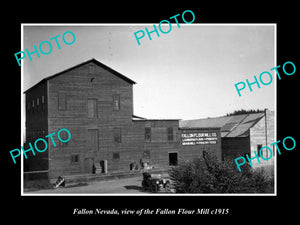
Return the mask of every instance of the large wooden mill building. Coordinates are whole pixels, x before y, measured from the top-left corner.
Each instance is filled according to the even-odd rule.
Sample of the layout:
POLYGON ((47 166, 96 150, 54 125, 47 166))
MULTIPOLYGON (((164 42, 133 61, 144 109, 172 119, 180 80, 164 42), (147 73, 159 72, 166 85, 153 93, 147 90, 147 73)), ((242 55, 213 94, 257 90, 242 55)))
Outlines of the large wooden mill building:
POLYGON ((34 156, 28 154, 28 159, 24 160, 24 172, 44 171, 47 178, 52 179, 61 176, 79 174, 91 174, 95 172, 95 166, 100 165, 102 174, 114 171, 129 171, 133 164, 139 164, 145 162, 159 168, 165 168, 171 165, 175 165, 181 160, 187 160, 197 157, 201 157, 204 150, 213 152, 221 161, 221 147, 220 128, 184 129, 179 129, 179 120, 164 120, 146 119, 134 116, 133 103, 133 89, 134 81, 96 60, 92 59, 51 76, 45 78, 29 89, 25 91, 26 107, 26 141, 24 145, 26 149, 26 143, 32 143, 38 138, 43 138, 53 132, 57 133, 60 129, 65 128, 71 132, 71 140, 66 143, 60 142, 56 136, 52 136, 57 146, 53 146, 50 138, 46 139, 48 143, 48 150, 42 153, 38 153, 34 156))

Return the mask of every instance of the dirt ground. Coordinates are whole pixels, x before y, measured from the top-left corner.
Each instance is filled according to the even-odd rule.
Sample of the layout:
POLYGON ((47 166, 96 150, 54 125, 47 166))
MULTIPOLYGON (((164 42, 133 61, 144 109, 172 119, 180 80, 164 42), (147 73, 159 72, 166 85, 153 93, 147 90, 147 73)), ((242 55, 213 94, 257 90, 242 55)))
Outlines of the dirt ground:
POLYGON ((152 194, 152 193, 144 191, 141 184, 142 180, 142 175, 137 177, 133 177, 127 178, 117 179, 106 181, 100 181, 94 182, 87 184, 81 184, 68 187, 60 187, 56 189, 47 189, 32 191, 24 191, 25 196, 27 194, 33 195, 36 194, 55 194, 53 195, 60 194, 152 194))

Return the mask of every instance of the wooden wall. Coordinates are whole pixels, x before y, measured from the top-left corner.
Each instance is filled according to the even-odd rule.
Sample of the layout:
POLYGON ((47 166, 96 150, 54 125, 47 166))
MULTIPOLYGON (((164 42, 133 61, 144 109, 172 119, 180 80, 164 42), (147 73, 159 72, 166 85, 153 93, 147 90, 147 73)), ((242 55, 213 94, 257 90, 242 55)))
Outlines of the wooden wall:
POLYGON ((223 160, 230 159, 234 159, 241 156, 245 156, 245 154, 251 155, 250 154, 250 138, 249 136, 247 137, 228 137, 222 138, 222 158, 223 160))
POLYGON ((188 145, 182 145, 181 142, 179 148, 180 158, 183 160, 190 160, 196 157, 200 157, 200 159, 203 155, 203 151, 205 151, 211 153, 211 154, 216 156, 219 161, 223 160, 222 159, 222 152, 221 148, 222 142, 221 137, 220 128, 202 128, 188 129, 184 129, 180 128, 180 134, 185 133, 193 132, 200 133, 216 133, 217 137, 216 144, 208 144, 188 145))
POLYGON ((71 131, 72 138, 67 144, 58 146, 58 148, 54 147, 50 150, 50 165, 51 171, 50 176, 56 176, 62 173, 67 174, 85 173, 88 170, 87 165, 100 160, 108 160, 114 151, 124 151, 124 145, 127 141, 126 134, 127 130, 132 124, 133 105, 132 98, 132 85, 92 62, 90 62, 51 79, 49 81, 49 131, 56 132, 62 128, 66 128, 71 131), (98 146, 92 149, 88 148, 89 130, 97 130, 98 140, 98 146), (95 118, 89 118, 88 111, 88 100, 93 98, 96 102, 96 114, 95 118), (115 129, 121 130, 122 139, 122 143, 115 143, 113 134, 115 129), (114 109, 113 104, 114 96, 120 96, 120 101, 119 110, 114 109), (79 162, 71 162, 72 155, 79 155, 79 162), (60 98, 65 98, 65 107, 60 107, 60 98), (91 66, 95 66, 94 67, 91 73, 90 71, 91 66))
MULTIPOLYGON (((26 134, 25 143, 23 144, 24 150, 29 149, 29 143, 31 143, 36 154, 34 156, 32 152, 27 152, 27 160, 24 156, 24 171, 40 171, 48 169, 48 151, 42 152, 43 153, 37 152, 34 148, 34 142, 39 138, 48 139, 44 137, 48 134, 48 122, 47 118, 48 114, 47 109, 47 82, 43 81, 36 87, 31 89, 25 93, 25 118, 26 134)), ((38 142, 38 149, 41 143, 40 149, 43 149, 44 147, 42 142, 38 142)))
MULTIPOLYGON (((47 160, 49 161, 49 179, 67 175, 92 173, 92 166, 106 159, 108 172, 117 171, 129 171, 131 162, 140 165, 141 159, 156 167, 169 168, 169 153, 177 153, 179 162, 185 160, 190 160, 196 157, 201 157, 204 150, 213 152, 221 160, 221 141, 219 129, 204 130, 204 132, 217 132, 218 140, 216 144, 187 146, 181 145, 181 133, 187 131, 179 129, 178 120, 132 120, 133 110, 133 94, 132 83, 114 75, 111 71, 104 69, 92 61, 64 72, 47 80, 44 85, 34 87, 31 91, 41 88, 44 93, 48 93, 46 114, 41 117, 41 122, 47 131, 45 135, 54 133, 53 140, 55 144, 48 138, 47 160), (66 143, 60 142, 57 136, 58 131, 63 128, 69 129, 72 139, 66 143), (151 141, 145 140, 145 127, 151 128, 151 141), (168 135, 171 127, 173 131, 173 140, 169 140, 168 135), (120 103, 116 102, 120 98, 120 103)), ((33 119, 29 122, 34 126, 35 120, 33 119)))
MULTIPOLYGON (((264 160, 260 158, 260 163, 255 159, 254 158, 251 162, 254 166, 255 167, 259 167, 269 165, 273 165, 274 163, 274 155, 276 151, 274 151, 274 146, 270 146, 270 144, 274 142, 275 136, 274 138, 275 128, 274 111, 266 110, 265 112, 265 116, 257 123, 251 128, 250 129, 250 135, 251 157, 254 157, 254 151, 257 151, 257 155, 259 155, 259 150, 257 149, 257 145, 267 146, 271 148, 273 157, 272 158, 268 160, 264 160)), ((266 149, 262 151, 262 153, 264 158, 268 158, 272 154, 266 149)))

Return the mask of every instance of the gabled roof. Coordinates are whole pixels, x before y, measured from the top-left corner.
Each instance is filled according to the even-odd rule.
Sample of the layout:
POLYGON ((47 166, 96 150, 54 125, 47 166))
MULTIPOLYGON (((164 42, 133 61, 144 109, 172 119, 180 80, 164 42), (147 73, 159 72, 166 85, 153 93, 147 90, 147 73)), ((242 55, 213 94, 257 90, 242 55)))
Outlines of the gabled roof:
POLYGON ((211 118, 204 119, 190 120, 183 120, 179 122, 179 127, 184 129, 185 128, 203 128, 220 127, 221 129, 221 137, 248 137, 250 128, 254 126, 264 115, 264 113, 252 113, 250 114, 237 115, 231 116, 227 116, 211 118))
POLYGON ((77 68, 84 65, 89 63, 92 62, 110 72, 121 79, 122 79, 127 82, 131 84, 136 84, 136 82, 132 80, 120 73, 104 64, 93 58, 89 60, 76 65, 67 69, 50 76, 46 77, 25 91, 23 92, 25 93, 27 92, 34 87, 47 80, 51 79, 64 73, 77 68))

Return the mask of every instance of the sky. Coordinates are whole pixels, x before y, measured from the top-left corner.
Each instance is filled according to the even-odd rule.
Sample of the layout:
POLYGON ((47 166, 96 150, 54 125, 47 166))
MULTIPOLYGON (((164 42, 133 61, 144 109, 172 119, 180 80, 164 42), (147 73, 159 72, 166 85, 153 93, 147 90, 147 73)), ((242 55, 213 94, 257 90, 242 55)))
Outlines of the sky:
MULTIPOLYGON (((23 92, 44 78, 88 60, 94 58, 138 83, 133 86, 134 114, 143 117, 151 119, 194 119, 221 116, 238 109, 275 109, 275 99, 276 75, 269 70, 275 66, 275 40, 275 26, 270 24, 180 24, 180 29, 174 23, 170 32, 166 34, 159 32, 159 38, 154 31, 151 35, 152 41, 146 36, 140 40, 141 44, 139 46, 133 33, 142 30, 146 33, 145 26, 149 31, 153 30, 153 24, 104 24, 94 25, 80 24, 49 25, 41 24, 37 25, 23 24, 23 52, 27 47, 29 52, 34 51, 34 45, 38 47, 42 41, 49 41, 52 45, 52 52, 47 55, 40 54, 40 59, 36 54, 32 54, 32 62, 27 56, 22 60, 23 82, 23 92), (254 74, 258 77, 264 70, 273 73, 273 82, 269 85, 259 87, 252 85, 253 93, 247 88, 241 92, 243 96, 239 97, 234 85, 239 82, 254 81, 254 74), (66 45, 61 38, 65 31, 71 31, 75 34, 76 40, 72 45, 66 45), (55 41, 49 39, 60 34, 58 40, 62 49, 57 48, 55 41)), ((67 41, 72 41, 71 35, 65 35, 67 41)), ((46 53, 48 45, 44 44, 43 49, 46 53)), ((163 30, 168 30, 168 25, 162 27, 163 30)), ((265 83, 269 79, 265 78, 265 83)))

